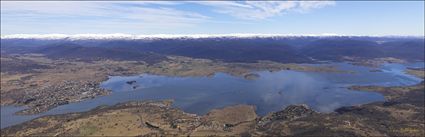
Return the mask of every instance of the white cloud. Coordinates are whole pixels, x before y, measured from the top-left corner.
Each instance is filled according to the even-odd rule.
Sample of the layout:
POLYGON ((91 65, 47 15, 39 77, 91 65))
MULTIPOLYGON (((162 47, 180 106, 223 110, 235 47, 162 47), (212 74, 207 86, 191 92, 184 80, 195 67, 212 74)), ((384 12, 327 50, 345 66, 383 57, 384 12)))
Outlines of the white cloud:
POLYGON ((314 9, 322 8, 328 6, 334 5, 336 3, 333 1, 242 1, 200 1, 196 3, 213 7, 215 12, 226 14, 239 18, 244 19, 249 19, 253 20, 266 19, 271 17, 278 16, 287 12, 295 11, 296 12, 307 12, 314 9))
POLYGON ((14 14, 15 15, 54 15, 71 16, 71 15, 75 16, 79 16, 84 15, 84 16, 95 15, 99 15, 106 14, 101 12, 101 6, 98 6, 103 2, 77 2, 65 1, 63 2, 45 1, 32 2, 28 1, 1 1, 1 7, 2 15, 14 14))
POLYGON ((303 2, 299 2, 299 9, 295 9, 301 12, 306 12, 311 10, 325 7, 330 6, 336 5, 334 1, 301 1, 303 2))
POLYGON ((76 33, 90 33, 94 32, 109 33, 120 33, 124 32, 139 33, 145 33, 158 32, 162 33, 174 30, 178 30, 179 34, 189 32, 195 28, 207 23, 218 24, 249 24, 254 22, 243 20, 220 20, 222 17, 214 18, 208 16, 203 12, 195 10, 190 10, 190 4, 195 4, 207 10, 222 14, 227 14, 242 19, 258 20, 271 18, 291 11, 296 12, 306 12, 314 9, 321 8, 334 4, 334 2, 326 1, 183 1, 95 1, 1 1, 1 32, 14 33, 76 33))
POLYGON ((83 28, 109 28, 120 28, 124 29, 133 28, 142 30, 145 29, 162 29, 187 27, 196 25, 209 19, 209 17, 194 12, 175 9, 171 5, 182 4, 177 2, 138 1, 130 2, 97 2, 75 1, 64 1, 60 2, 54 1, 39 1, 35 2, 25 1, 1 1, 2 27, 8 30, 15 29, 21 29, 14 24, 32 24, 43 27, 50 26, 58 28, 64 27, 83 28))
POLYGON ((243 19, 266 19, 271 17, 278 16, 284 13, 292 11, 299 12, 307 12, 311 10, 321 8, 335 4, 335 1, 199 1, 185 2, 163 1, 105 1, 101 2, 73 1, 63 1, 59 2, 55 1, 39 1, 35 2, 27 1, 1 1, 1 8, 2 16, 4 15, 13 14, 14 17, 40 18, 71 17, 107 17, 121 19, 128 17, 131 19, 138 19, 141 21, 146 23, 152 21, 152 23, 164 22, 177 23, 181 24, 185 23, 190 24, 198 23, 200 21, 208 19, 208 17, 198 13, 170 8, 174 5, 189 3, 193 3, 211 7, 213 11, 224 14, 228 14, 235 17, 243 19), (157 5, 157 7, 150 7, 147 5, 157 5))

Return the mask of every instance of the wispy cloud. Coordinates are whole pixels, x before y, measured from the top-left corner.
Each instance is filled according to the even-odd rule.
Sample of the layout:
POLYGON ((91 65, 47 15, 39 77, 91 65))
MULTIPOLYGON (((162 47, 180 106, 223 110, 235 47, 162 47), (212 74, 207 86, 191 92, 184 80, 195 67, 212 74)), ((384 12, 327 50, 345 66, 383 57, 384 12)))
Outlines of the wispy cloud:
POLYGON ((171 30, 175 30, 181 33, 196 27, 203 29, 208 24, 251 24, 255 23, 244 19, 255 20, 262 20, 274 17, 289 12, 307 12, 311 10, 325 7, 334 4, 334 2, 328 1, 1 1, 1 32, 25 33, 91 33, 95 32, 104 33, 149 33, 168 32, 171 30), (229 15, 235 18, 228 21, 224 15, 229 15), (191 7, 202 8, 202 10, 196 9, 192 11, 191 7))
POLYGON ((335 5, 335 1, 199 1, 194 3, 210 6, 213 7, 215 12, 219 13, 226 14, 242 19, 259 20, 281 15, 288 12, 299 12, 303 13, 308 12, 314 9, 322 8, 328 6, 335 5))
POLYGON ((121 28, 130 27, 138 29, 154 29, 163 28, 161 29, 172 28, 189 27, 203 22, 209 19, 207 16, 194 12, 176 9, 169 6, 171 5, 182 4, 177 2, 158 2, 154 1, 120 2, 80 2, 67 1, 63 2, 47 1, 30 2, 26 1, 17 1, 11 2, 2 0, 1 5, 2 22, 15 22, 21 24, 30 24, 32 23, 44 26, 54 25, 55 21, 60 23, 59 25, 66 22, 69 26, 77 27, 78 26, 91 26, 94 28, 101 26, 117 27, 121 28), (71 25, 73 24, 81 24, 79 25, 71 25))

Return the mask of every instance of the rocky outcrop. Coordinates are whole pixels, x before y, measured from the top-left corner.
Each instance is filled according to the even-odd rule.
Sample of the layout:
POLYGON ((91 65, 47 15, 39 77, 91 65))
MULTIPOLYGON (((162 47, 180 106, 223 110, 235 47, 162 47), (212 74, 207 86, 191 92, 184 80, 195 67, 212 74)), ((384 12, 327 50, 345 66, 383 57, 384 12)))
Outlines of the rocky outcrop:
POLYGON ((134 84, 135 83, 137 82, 134 80, 132 80, 130 81, 125 82, 130 85, 134 84))
POLYGON ((247 73, 249 74, 245 74, 244 77, 245 79, 250 80, 255 80, 259 78, 261 76, 259 74, 253 73, 247 73))
POLYGON ((305 117, 310 116, 318 113, 311 109, 307 106, 308 105, 302 104, 300 105, 291 105, 285 108, 284 110, 276 112, 271 113, 262 118, 258 121, 258 125, 261 126, 263 126, 268 123, 272 121, 280 120, 284 120, 288 121, 303 117, 305 117))

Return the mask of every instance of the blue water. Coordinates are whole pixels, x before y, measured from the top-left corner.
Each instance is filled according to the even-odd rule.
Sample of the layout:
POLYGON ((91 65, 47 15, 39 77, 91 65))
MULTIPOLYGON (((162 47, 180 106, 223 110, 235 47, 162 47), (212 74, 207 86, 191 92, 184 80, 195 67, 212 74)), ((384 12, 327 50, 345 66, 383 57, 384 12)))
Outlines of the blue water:
POLYGON ((60 106, 41 114, 26 116, 18 116, 12 114, 24 108, 18 107, 2 106, 1 114, 1 128, 24 122, 40 116, 66 113, 87 111, 101 105, 112 105, 123 102, 138 100, 153 100, 174 99, 174 107, 180 108, 189 113, 204 114, 212 109, 237 104, 246 104, 256 106, 256 110, 259 115, 264 115, 270 112, 280 110, 289 105, 294 104, 306 104, 317 111, 324 112, 332 112, 333 110, 342 106, 348 106, 367 103, 384 100, 384 97, 379 93, 348 90, 346 86, 355 85, 405 86, 419 83, 422 79, 409 75, 404 72, 407 67, 423 67, 423 63, 411 64, 406 65, 398 64, 385 64, 381 67, 382 72, 370 72, 371 68, 351 65, 347 63, 336 63, 331 65, 333 65, 340 69, 353 71, 353 73, 339 73, 284 71, 271 72, 267 71, 260 71, 256 72, 260 77, 254 80, 250 80, 223 73, 217 73, 211 77, 174 77, 157 75, 143 74, 135 76, 112 76, 100 85, 104 88, 112 90, 110 95, 75 103, 60 106), (137 81, 131 85, 126 83, 126 81, 137 81))

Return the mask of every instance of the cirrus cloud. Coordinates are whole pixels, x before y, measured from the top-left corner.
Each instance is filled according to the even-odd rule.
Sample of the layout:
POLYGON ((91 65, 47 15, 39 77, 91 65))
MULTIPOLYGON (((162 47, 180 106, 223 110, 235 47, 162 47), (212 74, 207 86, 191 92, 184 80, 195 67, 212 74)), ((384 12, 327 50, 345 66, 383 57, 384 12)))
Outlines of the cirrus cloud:
POLYGON ((168 32, 174 30, 181 32, 186 32, 194 29, 188 29, 198 27, 198 31, 204 29, 203 27, 213 24, 217 25, 230 24, 248 24, 253 23, 244 19, 257 20, 262 20, 278 16, 287 12, 307 12, 311 10, 325 7, 334 4, 334 2, 328 1, 1 1, 1 33, 60 33, 64 32, 73 33, 90 33, 94 32, 111 33, 131 32, 132 33, 149 33, 168 32), (224 15, 230 15, 238 20, 227 20, 224 15), (190 9, 194 6, 196 10, 190 9), (196 8, 202 8, 202 10, 197 10, 196 8))
POLYGON ((308 12, 312 10, 334 5, 335 5, 335 1, 202 1, 194 3, 205 5, 212 7, 215 12, 225 14, 242 19, 257 20, 266 19, 272 17, 281 15, 288 12, 298 12, 303 13, 308 12))

